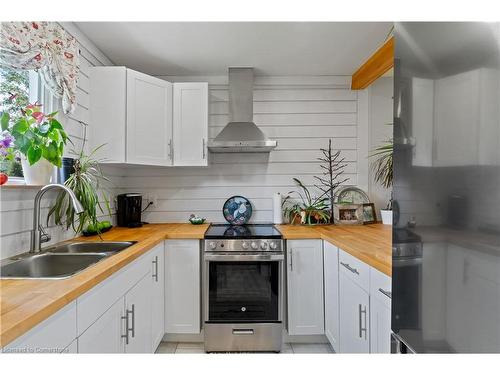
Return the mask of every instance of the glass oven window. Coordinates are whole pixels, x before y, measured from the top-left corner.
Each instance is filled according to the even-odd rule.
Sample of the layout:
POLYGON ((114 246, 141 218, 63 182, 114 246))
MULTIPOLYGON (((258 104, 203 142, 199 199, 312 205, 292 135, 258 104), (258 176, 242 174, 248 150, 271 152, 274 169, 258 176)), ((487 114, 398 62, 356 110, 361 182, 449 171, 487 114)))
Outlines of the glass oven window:
POLYGON ((239 262, 221 262, 211 261, 209 265, 209 321, 228 322, 278 322, 279 290, 279 262, 275 261, 269 262, 255 262, 251 261, 239 262))

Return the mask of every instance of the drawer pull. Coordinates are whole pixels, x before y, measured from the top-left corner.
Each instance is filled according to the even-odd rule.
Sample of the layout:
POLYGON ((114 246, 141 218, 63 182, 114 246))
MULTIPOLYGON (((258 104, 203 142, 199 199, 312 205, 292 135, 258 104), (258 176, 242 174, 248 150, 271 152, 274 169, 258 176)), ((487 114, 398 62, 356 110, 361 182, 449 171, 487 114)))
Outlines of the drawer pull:
POLYGON ((254 335, 254 330, 252 329, 233 329, 232 332, 233 335, 254 335))
POLYGON ((339 263, 344 266, 347 269, 353 273, 357 274, 358 276, 359 274, 359 273, 357 269, 356 268, 352 268, 349 264, 341 262, 339 263))
POLYGON ((378 289, 379 291, 380 292, 386 296, 390 299, 392 299, 392 293, 381 288, 378 289))

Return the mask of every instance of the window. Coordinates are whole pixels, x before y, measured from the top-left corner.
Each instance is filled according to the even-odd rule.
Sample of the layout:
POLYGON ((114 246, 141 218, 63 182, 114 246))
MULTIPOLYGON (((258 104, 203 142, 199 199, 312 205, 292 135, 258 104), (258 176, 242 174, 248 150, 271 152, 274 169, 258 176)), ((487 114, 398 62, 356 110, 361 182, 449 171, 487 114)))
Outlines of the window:
MULTIPOLYGON (((0 67, 0 112, 7 111, 14 120, 21 115, 21 109, 30 103, 39 102, 42 96, 42 87, 38 73, 34 71, 18 70, 5 67, 0 67)), ((24 183, 21 163, 16 161, 4 161, 0 163, 0 172, 8 174, 10 183, 24 183)))

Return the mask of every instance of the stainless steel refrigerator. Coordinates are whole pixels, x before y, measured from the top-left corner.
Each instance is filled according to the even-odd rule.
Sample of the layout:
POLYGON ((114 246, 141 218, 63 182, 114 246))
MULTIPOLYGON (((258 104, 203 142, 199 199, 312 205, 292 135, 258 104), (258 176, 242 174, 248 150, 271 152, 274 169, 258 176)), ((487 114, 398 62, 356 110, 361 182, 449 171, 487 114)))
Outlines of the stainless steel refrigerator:
POLYGON ((396 23, 395 28, 394 152, 393 296, 392 309, 393 351, 422 353, 437 352, 457 352, 461 353, 500 352, 500 65, 500 24, 496 23, 396 23))

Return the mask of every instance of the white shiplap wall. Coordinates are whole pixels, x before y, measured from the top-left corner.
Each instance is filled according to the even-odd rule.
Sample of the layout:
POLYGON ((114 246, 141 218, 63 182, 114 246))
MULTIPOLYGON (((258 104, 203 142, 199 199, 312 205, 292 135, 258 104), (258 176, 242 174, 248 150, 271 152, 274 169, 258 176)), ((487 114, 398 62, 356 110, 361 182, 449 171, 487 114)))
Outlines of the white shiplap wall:
MULTIPOLYGON (((22 187, 1 187, 0 192, 0 259, 15 255, 28 250, 30 242, 30 232, 32 228, 33 212, 33 201, 38 188, 22 187)), ((80 58, 80 72, 78 81, 77 96, 78 106, 73 114, 66 116, 59 112, 59 119, 75 144, 75 149, 79 150, 82 144, 85 128, 88 124, 89 82, 88 73, 89 67, 99 65, 111 65, 110 61, 99 51, 70 23, 62 26, 78 40, 81 53, 80 58)), ((51 244, 74 236, 73 230, 66 231, 51 223, 48 231, 52 237, 51 244)), ((44 226, 45 219, 55 194, 48 192, 42 203, 41 219, 44 226)), ((110 188, 120 179, 120 171, 115 168, 107 167, 105 172, 110 177, 112 184, 110 188)), ((45 107, 60 111, 60 100, 53 99, 45 95, 45 107)), ((72 147, 68 145, 67 150, 72 147)))
MULTIPOLYGON (((297 177, 309 186, 314 183, 313 176, 321 173, 317 158, 321 155, 319 149, 327 146, 329 137, 333 140, 333 148, 342 150, 347 162, 346 174, 350 179, 349 184, 360 184, 366 188, 367 174, 367 139, 364 130, 367 114, 359 111, 365 105, 357 105, 365 94, 350 90, 350 76, 311 76, 281 77, 256 77, 254 89, 254 121, 269 137, 278 140, 278 147, 269 154, 209 154, 209 167, 184 167, 162 168, 128 167, 121 181, 120 192, 142 192, 145 198, 154 196, 158 199, 156 207, 148 209, 143 219, 152 222, 167 222, 186 221, 190 213, 195 212, 213 222, 224 222, 221 211, 224 200, 233 195, 242 195, 250 199, 254 206, 253 222, 272 222, 272 196, 274 192, 286 193, 294 188, 292 178, 297 177), (363 149, 359 149, 359 144, 363 144, 363 149)), ((209 137, 214 138, 228 122, 228 98, 227 77, 162 77, 170 81, 209 81, 209 137)))

